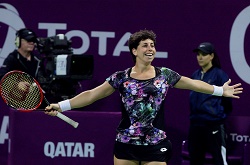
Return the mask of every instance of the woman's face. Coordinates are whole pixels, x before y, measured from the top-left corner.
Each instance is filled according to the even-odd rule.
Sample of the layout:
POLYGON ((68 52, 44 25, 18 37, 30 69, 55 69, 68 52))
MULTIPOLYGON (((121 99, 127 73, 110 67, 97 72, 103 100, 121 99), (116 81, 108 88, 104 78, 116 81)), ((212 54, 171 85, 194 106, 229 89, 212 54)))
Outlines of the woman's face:
POLYGON ((197 60, 200 67, 205 68, 210 68, 212 65, 212 60, 214 56, 213 54, 206 54, 201 51, 198 51, 197 56, 197 60))
POLYGON ((136 57, 136 62, 149 63, 151 63, 153 60, 155 56, 156 51, 154 43, 151 39, 145 39, 147 40, 140 41, 139 45, 138 45, 137 49, 133 49, 133 53, 136 57))

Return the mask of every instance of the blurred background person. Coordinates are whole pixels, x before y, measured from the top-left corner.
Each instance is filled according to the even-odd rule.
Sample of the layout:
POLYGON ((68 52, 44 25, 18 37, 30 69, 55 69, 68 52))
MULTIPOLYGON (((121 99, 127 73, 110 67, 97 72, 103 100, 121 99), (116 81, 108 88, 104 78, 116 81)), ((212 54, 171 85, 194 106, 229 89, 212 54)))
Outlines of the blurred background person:
POLYGON ((3 64, 0 69, 0 78, 1 78, 8 72, 14 70, 19 70, 25 72, 29 74, 33 77, 35 78, 37 77, 40 64, 40 62, 39 58, 35 56, 33 52, 37 43, 37 37, 34 31, 30 29, 24 28, 17 31, 16 34, 15 44, 17 48, 7 56, 3 63, 3 64))
MULTIPOLYGON (((36 46, 38 43, 38 39, 36 34, 33 30, 25 28, 22 28, 16 32, 16 36, 15 41, 16 49, 7 56, 4 61, 2 66, 0 68, 0 78, 1 78, 7 73, 14 70, 18 70, 27 73, 33 77, 33 78, 38 79, 38 77, 42 75, 44 68, 42 64, 41 66, 41 61, 38 55, 40 54, 35 54, 35 50, 36 46)), ((43 108, 47 106, 47 105, 44 101, 39 108, 43 108)))
MULTIPOLYGON (((224 126, 224 122, 229 113, 232 111, 232 102, 231 98, 222 97, 191 91, 189 101, 190 99, 190 122, 188 142, 189 146, 190 162, 191 165, 204 165, 205 156, 206 152, 210 152, 212 154, 215 165, 227 165, 226 158, 226 134, 224 126)), ((221 86, 229 79, 228 75, 221 69, 219 58, 216 52, 213 43, 205 42, 200 44, 197 48, 193 50, 197 55, 197 61, 200 68, 194 72, 191 78, 194 79, 203 81, 212 85, 221 86)))

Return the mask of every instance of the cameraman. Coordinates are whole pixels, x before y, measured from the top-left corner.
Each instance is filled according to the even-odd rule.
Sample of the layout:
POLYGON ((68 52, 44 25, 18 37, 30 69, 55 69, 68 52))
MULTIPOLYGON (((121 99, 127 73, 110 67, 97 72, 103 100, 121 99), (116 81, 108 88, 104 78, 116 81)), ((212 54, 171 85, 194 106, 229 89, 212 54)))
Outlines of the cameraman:
MULTIPOLYGON (((22 71, 30 75, 36 79, 37 79, 39 75, 41 75, 43 68, 41 64, 40 59, 34 54, 34 50, 38 42, 37 37, 34 31, 30 29, 24 28, 17 31, 16 34, 15 44, 17 48, 6 57, 4 61, 2 66, 0 68, 0 78, 2 78, 6 73, 10 71, 17 70, 22 71)), ((43 102, 39 108, 45 108, 47 104, 43 102)))
POLYGON ((35 56, 33 52, 37 43, 37 38, 36 34, 32 30, 25 28, 23 28, 16 32, 16 35, 15 44, 17 48, 7 56, 3 63, 3 64, 0 69, 0 78, 1 78, 8 72, 14 70, 19 70, 25 72, 29 74, 33 77, 35 78, 37 77, 40 64, 40 60, 35 56))

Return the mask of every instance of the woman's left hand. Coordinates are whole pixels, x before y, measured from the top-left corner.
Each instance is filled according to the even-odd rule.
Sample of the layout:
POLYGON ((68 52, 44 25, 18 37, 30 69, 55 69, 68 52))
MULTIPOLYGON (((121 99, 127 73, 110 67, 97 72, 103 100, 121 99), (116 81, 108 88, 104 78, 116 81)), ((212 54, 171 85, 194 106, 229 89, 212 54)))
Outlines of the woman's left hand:
POLYGON ((238 83, 231 86, 229 84, 231 83, 231 79, 230 78, 227 82, 226 81, 222 87, 223 87, 223 96, 228 97, 237 98, 241 98, 238 96, 237 95, 242 93, 243 92, 243 88, 239 86, 241 86, 241 83, 238 83))

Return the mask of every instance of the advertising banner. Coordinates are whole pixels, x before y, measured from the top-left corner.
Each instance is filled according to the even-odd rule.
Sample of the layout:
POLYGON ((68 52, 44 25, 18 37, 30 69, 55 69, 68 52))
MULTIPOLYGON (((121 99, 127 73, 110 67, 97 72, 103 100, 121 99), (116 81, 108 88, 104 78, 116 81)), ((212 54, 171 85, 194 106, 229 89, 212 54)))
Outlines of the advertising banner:
MULTIPOLYGON (((250 116, 250 112, 247 107, 250 96, 249 90, 250 80, 250 30, 249 26, 250 20, 250 2, 242 0, 219 0, 201 1, 197 0, 187 1, 181 1, 159 0, 152 1, 132 0, 90 0, 52 0, 35 1, 31 0, 8 0, 4 3, 0 3, 0 66, 2 66, 4 59, 16 48, 15 43, 16 31, 25 27, 32 29, 39 38, 48 38, 56 36, 66 36, 70 42, 72 49, 74 55, 91 55, 93 58, 93 73, 89 79, 80 79, 76 93, 93 88, 103 83, 105 79, 115 72, 120 71, 133 66, 134 64, 127 45, 127 41, 131 34, 137 31, 144 29, 153 30, 157 36, 156 48, 157 52, 154 60, 153 65, 158 66, 165 66, 175 71, 184 76, 190 77, 194 71, 199 68, 197 62, 196 55, 192 50, 196 48, 201 42, 211 42, 214 44, 221 62, 222 69, 226 71, 232 81, 232 84, 241 83, 244 88, 244 92, 240 95, 240 99, 233 99, 233 110, 232 115, 241 116, 250 116)), ((166 127, 168 131, 167 136, 171 139, 174 149, 173 157, 170 163, 176 164, 180 162, 181 143, 187 136, 189 121, 189 90, 170 89, 166 97, 165 106, 166 127)), ((0 164, 6 163, 8 153, 9 135, 9 119, 7 107, 1 100, 0 105, 0 164)), ((82 108, 83 111, 107 112, 120 112, 120 98, 118 92, 114 92, 112 95, 86 107, 82 108)), ((86 71, 88 68, 85 60, 85 64, 81 63, 76 66, 76 71, 86 71)), ((89 140, 83 141, 79 138, 70 145, 77 146, 76 142, 80 142, 83 147, 89 143, 89 140)), ((39 52, 37 47, 36 53, 38 57, 47 60, 49 55, 39 52)), ((55 148, 58 144, 52 137, 47 142, 48 148, 52 142, 55 148)), ((66 61, 66 56, 60 56, 57 60, 66 61)), ((65 148, 67 141, 59 141, 61 145, 65 148)), ((64 90, 72 86, 60 84, 64 90)), ((58 68, 65 69, 65 65, 58 68)), ((65 70, 59 74, 66 74, 65 70)), ((231 135, 237 139, 238 136, 231 135)), ((59 136, 63 135, 58 131, 59 136)), ((69 139, 70 143, 74 139, 69 139)), ((58 86, 53 87, 55 90, 58 86)))

